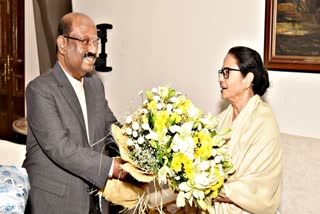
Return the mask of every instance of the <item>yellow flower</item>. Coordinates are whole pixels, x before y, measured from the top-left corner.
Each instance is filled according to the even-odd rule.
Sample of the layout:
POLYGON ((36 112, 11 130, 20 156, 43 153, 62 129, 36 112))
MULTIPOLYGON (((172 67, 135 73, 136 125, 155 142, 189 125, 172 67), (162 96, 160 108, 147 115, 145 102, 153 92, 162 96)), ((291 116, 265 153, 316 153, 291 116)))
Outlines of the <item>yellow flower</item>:
POLYGON ((149 102, 148 105, 148 109, 154 111, 156 110, 156 105, 157 105, 156 101, 152 100, 154 101, 149 102))
POLYGON ((173 157, 170 168, 174 171, 176 172, 180 172, 182 169, 182 159, 183 159, 185 155, 182 153, 175 153, 174 152, 173 157))
POLYGON ((170 115, 169 122, 171 125, 176 124, 181 122, 182 118, 178 113, 174 112, 170 115))
POLYGON ((194 177, 195 172, 193 167, 192 165, 192 161, 189 159, 187 159, 184 164, 185 170, 186 175, 189 180, 192 180, 194 177))
POLYGON ((198 135, 198 138, 200 142, 200 147, 196 149, 195 155, 195 159, 196 158, 200 157, 201 160, 207 160, 212 154, 212 148, 213 144, 212 139, 209 133, 208 133, 201 131, 200 131, 198 135))
POLYGON ((185 101, 181 103, 182 104, 178 107, 182 112, 183 114, 187 114, 187 110, 190 104, 191 105, 192 104, 191 100, 187 99, 185 101))
POLYGON ((174 171, 176 172, 180 172, 182 169, 182 165, 184 166, 186 173, 188 177, 192 175, 193 173, 192 161, 184 154, 182 153, 174 153, 170 168, 174 171))
POLYGON ((169 113, 166 111, 161 111, 157 116, 155 120, 155 125, 154 123, 155 129, 160 137, 161 136, 164 134, 165 134, 164 131, 166 127, 169 117, 169 113))
MULTIPOLYGON (((220 175, 218 166, 216 164, 215 168, 215 172, 214 173, 217 178, 218 178, 218 182, 210 187, 213 192, 214 196, 216 194, 218 194, 218 190, 221 188, 224 183, 224 177, 220 175)), ((215 197, 217 197, 216 195, 215 197)))

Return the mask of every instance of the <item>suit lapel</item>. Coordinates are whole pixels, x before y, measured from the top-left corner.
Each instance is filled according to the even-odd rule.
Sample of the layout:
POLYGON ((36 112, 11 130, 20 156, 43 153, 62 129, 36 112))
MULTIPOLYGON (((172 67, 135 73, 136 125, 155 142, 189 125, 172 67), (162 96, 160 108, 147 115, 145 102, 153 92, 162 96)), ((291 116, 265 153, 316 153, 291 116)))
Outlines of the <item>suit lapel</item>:
POLYGON ((80 104, 76 94, 71 84, 64 73, 64 72, 57 61, 54 67, 54 71, 55 70, 58 72, 54 72, 57 80, 58 81, 58 85, 61 89, 61 91, 63 95, 68 103, 71 109, 74 111, 80 122, 84 132, 86 133, 86 131, 84 119, 80 104))
POLYGON ((89 134, 90 140, 89 145, 94 143, 95 135, 95 129, 96 111, 96 98, 95 94, 96 92, 92 84, 92 81, 89 80, 92 78, 88 77, 84 77, 84 88, 86 100, 87 110, 88 122, 89 134))

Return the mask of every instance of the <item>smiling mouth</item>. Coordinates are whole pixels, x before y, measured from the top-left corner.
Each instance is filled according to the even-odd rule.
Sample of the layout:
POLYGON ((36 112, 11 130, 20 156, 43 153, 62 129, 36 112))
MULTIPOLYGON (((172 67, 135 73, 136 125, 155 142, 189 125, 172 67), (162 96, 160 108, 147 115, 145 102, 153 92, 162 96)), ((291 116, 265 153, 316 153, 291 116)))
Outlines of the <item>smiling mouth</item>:
POLYGON ((92 64, 94 64, 96 60, 96 57, 92 56, 86 56, 88 57, 84 57, 84 60, 89 63, 92 64))
POLYGON ((83 58, 91 61, 93 61, 97 58, 93 56, 87 56, 89 57, 85 57, 83 58))

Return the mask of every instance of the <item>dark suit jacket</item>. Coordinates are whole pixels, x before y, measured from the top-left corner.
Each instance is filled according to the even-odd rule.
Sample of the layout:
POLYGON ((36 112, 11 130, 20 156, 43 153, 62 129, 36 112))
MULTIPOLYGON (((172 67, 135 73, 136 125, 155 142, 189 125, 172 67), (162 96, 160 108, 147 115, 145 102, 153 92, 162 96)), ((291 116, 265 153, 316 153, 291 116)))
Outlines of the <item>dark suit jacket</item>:
POLYGON ((78 99, 72 86, 58 63, 56 63, 54 67, 48 72, 38 77, 29 83, 26 90, 28 130, 26 159, 23 165, 27 170, 31 184, 31 189, 28 202, 29 211, 33 213, 43 213, 76 214, 89 212, 89 198, 88 187, 92 184, 99 188, 103 188, 106 182, 112 161, 106 154, 105 146, 106 142, 113 142, 113 138, 109 137, 94 146, 89 146, 110 134, 110 128, 111 124, 116 122, 116 118, 110 109, 106 100, 103 85, 99 78, 90 74, 84 77, 84 88, 85 92, 88 116, 88 122, 90 142, 88 142, 84 119, 78 99))

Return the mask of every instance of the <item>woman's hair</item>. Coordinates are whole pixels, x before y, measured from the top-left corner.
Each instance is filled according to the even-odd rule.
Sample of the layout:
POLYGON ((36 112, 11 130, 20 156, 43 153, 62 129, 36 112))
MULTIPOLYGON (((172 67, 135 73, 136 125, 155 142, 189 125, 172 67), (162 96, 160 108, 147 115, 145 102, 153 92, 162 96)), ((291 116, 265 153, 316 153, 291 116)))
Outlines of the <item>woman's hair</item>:
POLYGON ((229 54, 233 55, 237 61, 237 64, 241 72, 244 77, 250 72, 252 72, 254 76, 254 78, 252 82, 252 86, 254 94, 259 94, 257 95, 263 96, 265 93, 270 84, 269 81, 268 73, 263 64, 261 57, 258 52, 250 48, 242 46, 238 46, 231 48, 228 53, 229 54))

